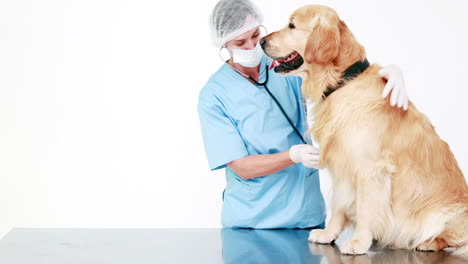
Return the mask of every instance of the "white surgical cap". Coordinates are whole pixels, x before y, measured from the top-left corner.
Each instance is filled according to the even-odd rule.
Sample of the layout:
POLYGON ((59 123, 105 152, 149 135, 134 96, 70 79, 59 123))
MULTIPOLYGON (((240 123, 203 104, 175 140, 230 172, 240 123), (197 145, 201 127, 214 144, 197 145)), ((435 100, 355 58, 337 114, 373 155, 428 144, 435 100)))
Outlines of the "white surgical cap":
POLYGON ((214 43, 217 47, 222 47, 225 43, 246 32, 258 26, 263 22, 263 18, 260 12, 253 2, 246 0, 220 0, 216 5, 213 10, 210 17, 210 22, 212 38, 214 43))

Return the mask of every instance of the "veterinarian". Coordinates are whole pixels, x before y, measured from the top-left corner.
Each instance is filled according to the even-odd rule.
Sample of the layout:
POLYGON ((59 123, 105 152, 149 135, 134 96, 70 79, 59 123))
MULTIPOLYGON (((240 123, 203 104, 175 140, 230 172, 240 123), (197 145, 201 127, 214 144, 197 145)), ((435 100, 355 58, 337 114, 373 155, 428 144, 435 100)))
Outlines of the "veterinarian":
MULTIPOLYGON (((301 77, 277 75, 273 70, 268 69, 271 60, 264 55, 258 41, 262 34, 262 15, 254 4, 248 0, 221 0, 215 6, 210 17, 213 39, 218 49, 227 49, 230 57, 210 78, 199 94, 198 108, 205 149, 211 171, 225 168, 226 176, 226 187, 223 193, 222 227, 261 228, 323 228, 326 216, 324 200, 320 191, 319 172, 319 150, 312 145, 310 139, 306 136, 307 122, 305 105, 301 93, 301 77)), ((407 98, 402 75, 397 66, 385 66, 380 74, 388 80, 383 96, 387 96, 392 89, 390 104, 400 107, 407 107, 407 98)))

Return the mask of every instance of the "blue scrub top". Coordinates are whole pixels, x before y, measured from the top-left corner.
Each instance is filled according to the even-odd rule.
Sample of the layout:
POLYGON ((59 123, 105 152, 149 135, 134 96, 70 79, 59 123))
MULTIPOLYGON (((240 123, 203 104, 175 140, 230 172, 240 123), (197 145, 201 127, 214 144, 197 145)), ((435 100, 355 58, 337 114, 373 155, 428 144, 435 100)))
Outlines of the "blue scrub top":
MULTIPOLYGON (((248 180, 244 180, 225 164, 232 161, 250 155, 279 153, 288 150, 294 145, 303 143, 263 86, 256 86, 226 64, 222 65, 218 71, 213 74, 200 92, 198 108, 205 149, 211 170, 226 168, 226 186, 223 196, 222 227, 275 228, 303 228, 316 226, 325 221, 325 206, 320 187, 318 170, 307 168, 299 163, 272 174, 248 180)), ((310 144, 308 137, 304 136, 307 126, 305 106, 301 92, 301 78, 276 74, 271 69, 267 86, 279 102, 295 126, 310 144)), ((261 60, 259 81, 263 82, 266 77, 266 67, 271 61, 265 56, 261 60)))

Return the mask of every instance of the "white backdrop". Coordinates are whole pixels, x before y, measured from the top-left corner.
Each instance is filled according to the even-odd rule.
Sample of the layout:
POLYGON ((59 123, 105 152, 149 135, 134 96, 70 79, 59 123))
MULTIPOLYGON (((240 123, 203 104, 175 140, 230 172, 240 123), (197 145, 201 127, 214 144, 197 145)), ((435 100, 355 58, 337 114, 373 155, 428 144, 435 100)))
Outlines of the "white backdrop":
MULTIPOLYGON (((223 171, 210 172, 203 147, 197 112, 198 93, 208 78, 222 63, 209 38, 208 16, 216 1, 83 0, 79 1, 45 0, 0 1, 0 237, 13 227, 220 227, 221 197, 225 182, 223 171)), ((367 50, 370 62, 399 65, 403 69, 410 98, 433 122, 440 136, 449 144, 466 176, 468 169, 468 87, 466 83, 468 52, 467 1, 382 1, 303 1, 263 0, 257 2, 265 15, 265 24, 270 32, 285 25, 289 15, 294 9, 309 3, 325 4, 335 8, 367 50)), ((330 188, 327 174, 322 173, 322 187, 326 197, 330 188)))

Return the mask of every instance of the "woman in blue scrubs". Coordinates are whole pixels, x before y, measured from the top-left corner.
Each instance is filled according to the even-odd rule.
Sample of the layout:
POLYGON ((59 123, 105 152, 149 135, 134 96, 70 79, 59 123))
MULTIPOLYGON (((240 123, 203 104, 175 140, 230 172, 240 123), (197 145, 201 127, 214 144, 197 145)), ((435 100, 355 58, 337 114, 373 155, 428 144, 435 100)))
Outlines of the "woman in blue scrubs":
MULTIPOLYGON (((258 41, 261 36, 262 17, 255 5, 248 0, 220 0, 215 7, 210 18, 214 40, 220 49, 226 48, 231 56, 209 79, 199 94, 198 108, 205 149, 211 171, 225 168, 227 185, 223 194, 222 227, 232 227, 265 229, 278 228, 308 228, 323 227, 326 216, 325 205, 320 189, 318 165, 319 153, 305 134, 307 129, 306 106, 301 94, 301 77, 279 75, 267 67, 272 61, 264 55, 258 41), (258 84, 267 81, 267 87, 258 84)), ((384 96, 392 90, 391 104, 406 108, 408 100, 400 71, 394 66, 386 66, 381 74, 389 80, 384 96)))

